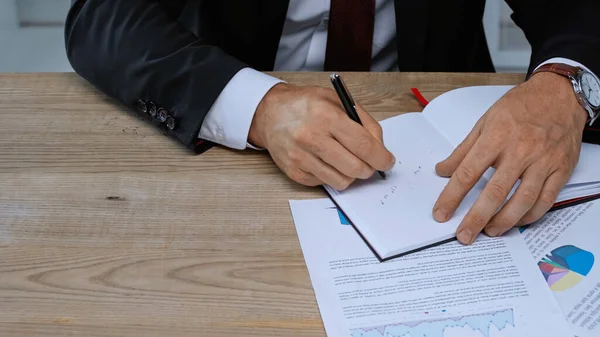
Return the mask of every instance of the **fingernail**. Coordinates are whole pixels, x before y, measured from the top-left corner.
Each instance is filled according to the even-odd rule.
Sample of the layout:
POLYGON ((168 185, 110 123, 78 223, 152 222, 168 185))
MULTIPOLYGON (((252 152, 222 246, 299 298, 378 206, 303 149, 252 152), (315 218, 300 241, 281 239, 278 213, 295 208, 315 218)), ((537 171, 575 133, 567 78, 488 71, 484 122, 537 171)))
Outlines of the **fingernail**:
POLYGON ((499 236, 501 233, 502 232, 500 228, 496 227, 491 227, 486 229, 486 232, 489 236, 494 237, 499 236))
POLYGON ((388 166, 386 170, 390 170, 394 167, 396 162, 396 158, 392 155, 392 159, 391 160, 388 164, 388 166))
POLYGON ((439 222, 443 222, 447 221, 448 217, 448 212, 440 208, 439 208, 434 211, 434 216, 435 220, 439 222))
POLYGON ((470 229, 463 229, 457 234, 457 238, 461 243, 466 244, 470 244, 472 240, 472 233, 470 229))

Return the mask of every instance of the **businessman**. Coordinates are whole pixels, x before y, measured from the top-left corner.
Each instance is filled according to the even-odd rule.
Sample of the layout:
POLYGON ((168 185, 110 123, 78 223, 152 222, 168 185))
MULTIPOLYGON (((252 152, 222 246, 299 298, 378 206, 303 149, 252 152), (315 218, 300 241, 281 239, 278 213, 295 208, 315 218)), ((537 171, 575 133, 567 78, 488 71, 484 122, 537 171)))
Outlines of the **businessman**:
MULTIPOLYGON (((349 121, 333 90, 310 86, 297 87, 260 72, 273 70, 308 71, 389 71, 494 72, 482 24, 485 0, 319 0, 216 0, 74 0, 67 20, 65 38, 68 57, 75 71, 103 92, 116 99, 198 154, 215 144, 237 149, 266 149, 276 163, 292 180, 305 185, 328 184, 343 190, 356 179, 368 178, 376 170, 390 170, 396 159, 383 145, 381 127, 359 106, 363 127, 349 121)), ((532 223, 548 211, 577 164, 584 128, 594 122, 600 108, 600 86, 596 74, 600 74, 600 30, 597 25, 600 9, 599 0, 506 0, 514 12, 512 18, 524 32, 533 50, 526 81, 509 92, 485 114, 453 154, 436 166, 438 174, 451 178, 431 211, 436 221, 447 222, 467 193, 489 167, 496 167, 496 172, 459 227, 456 235, 461 243, 470 244, 482 230, 492 236, 501 235, 515 225, 532 223), (502 205, 512 186, 520 178, 522 183, 506 205, 502 205)))

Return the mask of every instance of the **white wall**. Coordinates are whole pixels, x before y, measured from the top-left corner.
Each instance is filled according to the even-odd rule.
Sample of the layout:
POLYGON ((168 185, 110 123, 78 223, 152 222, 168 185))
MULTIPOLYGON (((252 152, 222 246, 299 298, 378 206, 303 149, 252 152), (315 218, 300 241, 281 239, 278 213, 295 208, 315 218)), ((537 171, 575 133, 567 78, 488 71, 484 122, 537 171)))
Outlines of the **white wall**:
POLYGON ((523 33, 514 23, 510 18, 511 10, 504 0, 487 0, 486 11, 484 15, 484 24, 492 58, 497 71, 504 72, 525 72, 529 63, 529 59, 531 51, 523 33))
POLYGON ((7 29, 11 29, 17 26, 18 22, 17 13, 17 8, 15 0, 0 0, 0 30, 7 29))
POLYGON ((21 23, 30 24, 55 24, 59 25, 65 22, 65 16, 70 6, 71 0, 15 0, 17 4, 18 19, 21 23))
POLYGON ((73 70, 67 60, 64 45, 63 22, 70 4, 70 0, 0 0, 0 72, 68 72, 73 70), (28 27, 21 27, 21 22, 28 22, 28 27), (44 26, 35 27, 39 24, 44 26))

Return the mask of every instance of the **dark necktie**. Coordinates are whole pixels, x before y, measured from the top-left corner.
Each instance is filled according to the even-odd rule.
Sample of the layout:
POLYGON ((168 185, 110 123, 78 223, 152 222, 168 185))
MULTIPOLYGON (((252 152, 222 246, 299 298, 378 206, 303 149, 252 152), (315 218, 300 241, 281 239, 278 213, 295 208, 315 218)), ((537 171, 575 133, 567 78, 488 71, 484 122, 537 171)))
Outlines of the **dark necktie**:
POLYGON ((324 71, 369 71, 371 66, 372 56, 372 50, 375 15, 375 0, 331 0, 331 6, 329 20, 326 54, 324 71))

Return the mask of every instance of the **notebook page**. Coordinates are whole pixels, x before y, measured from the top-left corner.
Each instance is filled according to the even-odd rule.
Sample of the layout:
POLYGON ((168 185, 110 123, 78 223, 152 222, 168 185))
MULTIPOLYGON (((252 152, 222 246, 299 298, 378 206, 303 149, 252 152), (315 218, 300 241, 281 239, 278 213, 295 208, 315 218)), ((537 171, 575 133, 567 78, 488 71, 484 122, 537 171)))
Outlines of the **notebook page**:
POLYGON ((591 184, 573 185, 565 186, 558 196, 556 202, 560 202, 573 199, 594 195, 600 193, 600 183, 589 183, 591 184), (575 185, 577 187, 571 187, 575 185))
POLYGON ((598 182, 600 181, 600 174, 598 170, 600 166, 600 146, 595 144, 583 143, 581 148, 580 157, 577 165, 567 184, 568 185, 585 183, 598 182))
POLYGON ((366 181, 358 181, 345 191, 339 192, 328 186, 325 186, 331 196, 342 209, 376 252, 383 259, 426 246, 453 237, 460 221, 481 190, 481 184, 477 185, 466 198, 451 221, 441 224, 433 220, 432 211, 435 202, 449 179, 439 177, 435 172, 435 165, 452 151, 452 146, 419 112, 390 118, 382 122, 385 144, 398 160, 395 166, 388 174, 388 178, 384 180, 377 175, 366 181))
MULTIPOLYGON (((513 86, 476 86, 456 89, 445 93, 432 100, 423 111, 424 115, 433 126, 451 143, 453 148, 457 147, 466 137, 484 113, 513 86)), ((484 175, 485 179, 489 180, 494 173, 494 169, 490 168, 484 175)))
MULTIPOLYGON (((498 100, 514 86, 478 86, 457 89, 441 95, 428 104, 423 113, 432 125, 455 147, 463 141, 483 114, 498 100)), ((567 185, 600 181, 598 170, 600 166, 600 145, 583 143, 581 151, 580 160, 567 185)), ((485 176, 488 180, 495 170, 491 169, 486 172, 485 176)))
POLYGON ((456 89, 445 93, 432 100, 423 111, 424 115, 435 128, 455 147, 461 143, 484 113, 513 86, 477 86, 456 89))

